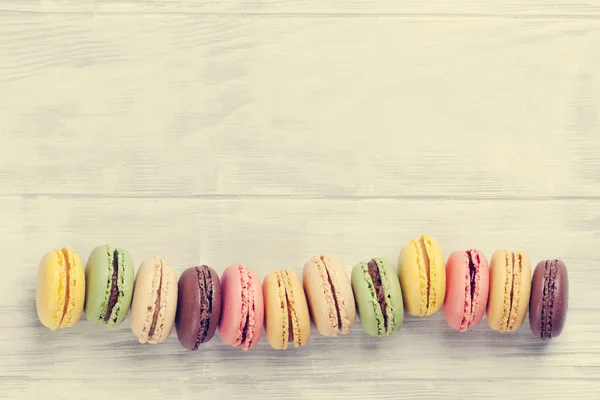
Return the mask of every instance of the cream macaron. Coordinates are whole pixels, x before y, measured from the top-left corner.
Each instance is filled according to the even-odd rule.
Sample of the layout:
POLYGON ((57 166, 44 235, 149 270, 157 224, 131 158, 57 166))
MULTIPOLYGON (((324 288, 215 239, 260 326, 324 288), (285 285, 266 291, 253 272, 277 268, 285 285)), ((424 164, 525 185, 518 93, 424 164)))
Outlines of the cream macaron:
POLYGON ((178 294, 178 281, 176 273, 172 267, 160 257, 154 256, 143 261, 139 267, 135 279, 133 297, 130 314, 130 322, 131 330, 141 343, 159 344, 167 340, 173 328, 176 315, 178 294))

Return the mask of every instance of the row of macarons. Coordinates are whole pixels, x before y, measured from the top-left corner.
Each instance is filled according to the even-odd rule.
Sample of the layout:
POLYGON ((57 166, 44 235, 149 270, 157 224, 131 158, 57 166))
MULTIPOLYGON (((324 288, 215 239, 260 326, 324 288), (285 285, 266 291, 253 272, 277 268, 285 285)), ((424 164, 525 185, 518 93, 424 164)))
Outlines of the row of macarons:
POLYGON ((74 326, 85 312, 87 320, 110 327, 120 325, 129 314, 131 330, 141 343, 157 344, 166 341, 174 327, 182 347, 193 350, 212 339, 217 331, 224 343, 247 350, 256 345, 265 329, 269 344, 276 349, 304 346, 309 341, 312 321, 320 335, 335 336, 349 333, 358 316, 363 329, 369 335, 379 337, 391 335, 400 329, 406 312, 414 316, 427 317, 443 310, 448 325, 457 331, 464 332, 478 325, 485 315, 490 328, 501 333, 519 330, 528 312, 531 330, 538 338, 547 339, 559 336, 565 324, 568 302, 568 275, 564 261, 553 259, 540 261, 533 272, 526 254, 501 249, 494 252, 489 262, 484 253, 476 249, 453 251, 445 261, 438 241, 428 234, 405 244, 401 251, 397 267, 384 258, 375 258, 355 264, 349 277, 341 260, 333 255, 314 255, 304 264, 301 277, 291 268, 268 273, 262 281, 254 270, 242 264, 229 265, 220 276, 213 268, 205 265, 190 267, 179 276, 165 260, 156 256, 143 260, 134 274, 134 260, 127 250, 106 245, 93 248, 85 266, 75 251, 67 247, 46 252, 39 265, 36 286, 36 308, 40 323, 52 330, 74 326))

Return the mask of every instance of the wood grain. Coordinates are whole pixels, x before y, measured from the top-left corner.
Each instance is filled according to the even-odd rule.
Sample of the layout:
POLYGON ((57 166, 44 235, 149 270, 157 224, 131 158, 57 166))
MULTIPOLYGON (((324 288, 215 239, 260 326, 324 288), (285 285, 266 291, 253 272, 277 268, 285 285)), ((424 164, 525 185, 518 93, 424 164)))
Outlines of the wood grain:
POLYGON ((0 10, 28 12, 95 13, 116 13, 120 14, 139 13, 147 13, 216 14, 241 14, 247 15, 295 14, 320 15, 326 17, 345 15, 355 16, 360 15, 401 15, 411 18, 426 16, 458 17, 473 16, 485 18, 492 17, 531 17, 542 18, 560 16, 566 18, 600 19, 600 0, 577 1, 567 2, 556 0, 531 0, 479 1, 475 0, 437 1, 426 2, 415 0, 400 1, 390 0, 338 0, 326 1, 304 0, 289 1, 273 0, 228 0, 216 1, 174 0, 170 1, 160 0, 101 1, 95 0, 0 0, 0 10))
POLYGON ((0 37, 12 37, 0 50, 0 81, 5 95, 0 100, 4 141, 1 194, 205 196, 209 195, 343 196, 352 197, 454 196, 485 197, 600 197, 598 182, 599 155, 588 149, 599 147, 600 78, 596 68, 600 63, 600 25, 595 21, 486 20, 482 19, 406 21, 374 18, 336 20, 333 30, 330 21, 311 17, 290 19, 223 18, 197 19, 192 16, 138 17, 135 22, 119 16, 85 17, 59 15, 51 18, 4 16, 0 24, 0 37), (23 140, 33 132, 39 137, 35 140, 23 140), (44 45, 35 45, 43 33, 44 45))
MULTIPOLYGON (((446 201, 441 208, 433 201, 365 200, 361 201, 317 200, 96 199, 4 199, 1 204, 9 229, 1 246, 3 253, 25 267, 11 270, 15 285, 6 288, 0 296, 3 333, 0 344, 6 380, 22 388, 52 379, 59 379, 51 389, 58 394, 64 385, 86 385, 86 396, 101 395, 102 381, 119 382, 130 390, 146 387, 170 393, 228 393, 230 399, 245 391, 282 396, 287 386, 298 387, 300 393, 333 396, 360 376, 362 396, 384 383, 390 399, 408 385, 407 399, 428 387, 434 392, 449 396, 459 393, 457 387, 474 386, 473 396, 490 396, 487 381, 517 382, 528 393, 567 394, 566 385, 557 391, 557 381, 569 386, 576 381, 584 381, 582 396, 599 389, 600 349, 597 345, 598 308, 590 306, 589 299, 598 299, 599 280, 590 280, 591 260, 595 258, 597 229, 589 224, 600 217, 600 203, 584 204, 568 201, 535 202, 507 201, 446 201), (569 318, 565 333, 553 342, 545 344, 531 335, 527 322, 517 334, 497 334, 488 329, 485 321, 469 334, 456 334, 447 327, 441 313, 426 319, 408 318, 398 335, 381 340, 367 337, 357 323, 351 336, 340 338, 321 338, 314 330, 309 346, 282 354, 269 349, 266 339, 248 354, 224 345, 217 338, 197 353, 185 353, 173 335, 167 343, 157 346, 138 345, 127 324, 110 331, 83 320, 72 329, 53 333, 38 325, 33 306, 35 267, 41 254, 23 249, 42 250, 68 242, 85 258, 96 244, 107 242, 125 246, 136 255, 136 262, 155 254, 163 255, 180 273, 188 266, 205 262, 221 271, 230 263, 243 261, 263 275, 276 268, 293 268, 300 272, 302 263, 313 254, 329 252, 340 255, 348 267, 371 256, 381 256, 396 260, 401 245, 423 230, 438 237, 446 255, 453 249, 475 245, 489 254, 499 246, 523 251, 535 262, 544 257, 562 257, 569 266, 572 292, 569 318), (536 381, 539 385, 525 389, 524 383, 536 381), (200 387, 194 381, 212 383, 200 387)), ((146 388, 149 398, 158 397, 146 388)))
POLYGON ((0 206, 2 210, 0 308, 0 399, 174 399, 178 398, 269 399, 404 399, 437 397, 447 399, 590 399, 600 394, 600 346, 597 338, 600 284, 596 271, 600 213, 600 2, 516 1, 259 1, 0 1, 0 206), (85 259, 95 245, 108 243, 129 248, 138 263, 154 254, 163 256, 180 272, 193 264, 206 263, 221 271, 230 263, 242 262, 256 269, 261 277, 275 268, 300 268, 309 256, 323 252, 338 254, 347 266, 376 255, 396 261, 402 244, 424 232, 437 236, 446 255, 456 248, 477 247, 489 255, 498 247, 523 251, 533 261, 554 257, 565 259, 570 271, 570 312, 564 334, 548 344, 534 338, 527 323, 516 334, 496 334, 484 322, 467 335, 451 332, 440 313, 425 319, 408 317, 399 333, 382 341, 366 336, 358 324, 347 338, 322 338, 315 330, 307 347, 285 352, 271 351, 265 338, 249 353, 224 346, 217 337, 195 354, 182 350, 174 333, 166 344, 138 345, 126 322, 115 330, 95 326, 84 319, 72 329, 52 333, 38 323, 34 306, 36 265, 45 251, 69 244, 85 259))

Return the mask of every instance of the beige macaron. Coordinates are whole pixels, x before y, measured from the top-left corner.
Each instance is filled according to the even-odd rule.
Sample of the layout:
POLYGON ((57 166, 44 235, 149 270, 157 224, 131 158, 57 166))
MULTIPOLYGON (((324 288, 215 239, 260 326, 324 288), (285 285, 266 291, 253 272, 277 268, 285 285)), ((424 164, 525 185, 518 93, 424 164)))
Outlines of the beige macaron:
POLYGON ((324 336, 335 336, 349 333, 351 327, 356 321, 356 307, 350 279, 343 264, 337 257, 329 255, 312 256, 305 264, 303 270, 303 283, 312 319, 318 332, 324 336))
POLYGON ((176 272, 168 263, 159 257, 155 256, 142 261, 137 272, 134 287, 133 298, 131 306, 130 321, 131 330, 141 343, 159 344, 165 341, 169 336, 172 330, 176 314, 178 291, 178 284, 176 272))

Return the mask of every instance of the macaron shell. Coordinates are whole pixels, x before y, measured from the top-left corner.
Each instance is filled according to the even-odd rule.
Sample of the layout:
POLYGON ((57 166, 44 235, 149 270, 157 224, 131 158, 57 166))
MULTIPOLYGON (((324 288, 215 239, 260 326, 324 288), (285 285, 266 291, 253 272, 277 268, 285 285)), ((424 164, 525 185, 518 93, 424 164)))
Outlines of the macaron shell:
POLYGON ((332 282, 336 301, 340 310, 342 325, 340 328, 340 334, 348 334, 351 326, 355 323, 356 317, 356 308, 350 279, 347 273, 344 265, 340 259, 331 255, 324 255, 322 259, 325 264, 328 273, 332 282))
MULTIPOLYGON (((435 287, 435 294, 430 296, 435 298, 435 306, 429 308, 427 315, 432 315, 436 313, 441 309, 442 309, 445 297, 446 282, 445 267, 445 262, 441 247, 436 239, 430 236, 423 235, 426 237, 426 246, 428 250, 428 255, 430 262, 431 270, 435 272, 435 282, 431 282, 429 283, 435 287)), ((430 298, 430 305, 431 303, 431 297, 430 298)))
POLYGON ((183 347, 190 350, 194 349, 200 324, 200 297, 198 283, 198 275, 196 269, 193 267, 187 269, 180 275, 178 283, 178 303, 175 324, 177 336, 180 343, 183 347))
POLYGON ((288 269, 282 271, 286 290, 291 301, 292 310, 295 317, 292 321, 294 340, 294 346, 299 347, 303 346, 309 342, 311 328, 310 319, 310 315, 307 301, 303 287, 302 281, 296 272, 288 269))
POLYGON ((568 274, 566 266, 562 260, 548 260, 547 261, 556 263, 556 275, 554 280, 553 295, 551 299, 552 305, 551 310, 552 314, 551 321, 551 333, 550 338, 542 338, 542 331, 545 278, 545 268, 546 260, 539 262, 534 270, 531 287, 531 292, 529 314, 530 327, 533 334, 544 339, 548 339, 558 337, 563 331, 568 310, 568 274))
POLYGON ((422 316, 425 314, 421 312, 421 292, 426 293, 426 289, 427 281, 419 274, 417 253, 413 245, 409 243, 402 248, 399 259, 399 279, 402 289, 405 309, 411 316, 422 316))
POLYGON ((143 261, 138 269, 135 280, 133 300, 131 305, 130 322, 131 330, 141 343, 159 344, 165 341, 171 333, 174 323, 177 304, 177 276, 174 270, 160 257, 155 256, 143 261), (149 335, 156 307, 159 286, 160 288, 160 307, 155 330, 153 336, 149 335))
POLYGON ((404 306, 401 286, 395 270, 392 264, 388 259, 378 258, 376 260, 379 266, 385 268, 386 279, 387 283, 383 287, 386 288, 387 302, 392 306, 394 326, 392 333, 398 331, 402 326, 404 319, 404 306))
POLYGON ((257 274, 253 269, 249 269, 249 274, 254 292, 254 329, 253 338, 250 344, 250 348, 254 347, 260 340, 264 326, 264 302, 262 290, 261 281, 257 274))
POLYGON ((273 349, 282 350, 288 347, 289 330, 288 307, 288 303, 286 299, 285 287, 281 273, 278 271, 269 273, 264 279, 262 288, 265 306, 265 329, 268 342, 273 349))
POLYGON ((516 305, 516 314, 514 313, 515 302, 513 299, 513 309, 511 319, 511 323, 509 323, 508 331, 517 331, 522 325, 528 312, 531 289, 532 273, 530 263, 528 257, 522 253, 518 253, 521 257, 521 273, 520 278, 518 302, 516 305))
POLYGON ((110 277, 112 274, 112 266, 107 253, 111 250, 105 246, 97 246, 92 251, 87 260, 85 271, 87 288, 85 305, 84 309, 87 320, 94 323, 103 323, 102 314, 108 300, 108 294, 110 291, 110 277))
MULTIPOLYGON (((466 252, 461 250, 452 252, 447 260, 446 269, 446 275, 447 283, 445 300, 444 305, 444 316, 449 326, 458 331, 465 331, 470 327, 468 326, 461 330, 463 319, 468 317, 465 311, 465 305, 468 300, 466 289, 470 287, 466 285, 470 280, 470 274, 468 256, 466 252)), ((479 291, 475 295, 475 299, 474 303, 478 304, 471 327, 478 325, 485 314, 489 289, 489 268, 487 259, 483 253, 476 251, 480 261, 477 279, 479 282, 479 291)))
POLYGON ((221 313, 218 331, 220 337, 223 343, 232 346, 234 345, 238 336, 239 328, 241 321, 241 315, 242 305, 241 292, 242 288, 241 283, 241 277, 238 265, 234 264, 227 267, 221 275, 221 313))
POLYGON ((172 332, 176 315, 178 292, 178 278, 176 272, 170 265, 163 261, 160 308, 155 332, 152 338, 150 338, 148 342, 152 344, 157 344, 166 341, 172 332))
POLYGON ((39 320, 43 325, 52 330, 58 329, 62 316, 65 297, 65 280, 66 275, 62 270, 62 255, 56 251, 48 251, 42 258, 38 268, 36 284, 36 309, 39 320))
POLYGON ((141 343, 146 343, 148 340, 148 334, 154 313, 158 287, 159 283, 154 281, 159 273, 156 269, 155 262, 155 257, 150 259, 144 260, 138 268, 137 273, 135 278, 133 299, 130 310, 130 327, 132 331, 141 343))
POLYGON ((85 298, 85 273, 81 259, 73 249, 66 247, 47 252, 42 258, 38 267, 36 282, 36 310, 40 321, 43 325, 52 330, 70 327, 76 324, 82 315, 85 298), (68 302, 64 316, 67 287, 69 292, 68 302), (67 275, 67 268, 70 270, 67 275))
POLYGON ((467 256, 464 251, 454 251, 449 256, 446 263, 446 269, 447 283, 444 307, 444 316, 449 326, 455 330, 460 331, 462 320, 466 317, 464 308, 466 299, 465 287, 466 281, 465 276, 469 274, 467 256))
POLYGON ((327 279, 327 276, 323 266, 318 266, 318 261, 312 258, 306 262, 303 268, 303 284, 309 307, 312 320, 318 332, 323 336, 336 336, 338 332, 337 310, 335 307, 335 302, 332 289, 327 279))
POLYGON ((67 307, 66 312, 60 325, 61 328, 66 328, 74 326, 80 319, 82 315, 85 301, 85 293, 86 289, 85 282, 85 272, 82 260, 76 252, 72 249, 67 247, 63 249, 67 263, 67 267, 69 268, 69 301, 67 307))
POLYGON ((119 271, 118 275, 119 283, 119 296, 117 302, 113 308, 110 319, 106 324, 110 327, 119 325, 127 318, 133 295, 133 290, 135 277, 134 270, 134 263, 132 255, 126 249, 117 249, 119 264, 119 271))
POLYGON ((489 326, 492 330, 499 331, 504 328, 502 320, 505 308, 508 304, 505 305, 505 283, 507 279, 507 263, 505 254, 505 250, 496 250, 493 254, 490 261, 489 298, 488 296, 487 314, 486 318, 489 326))

